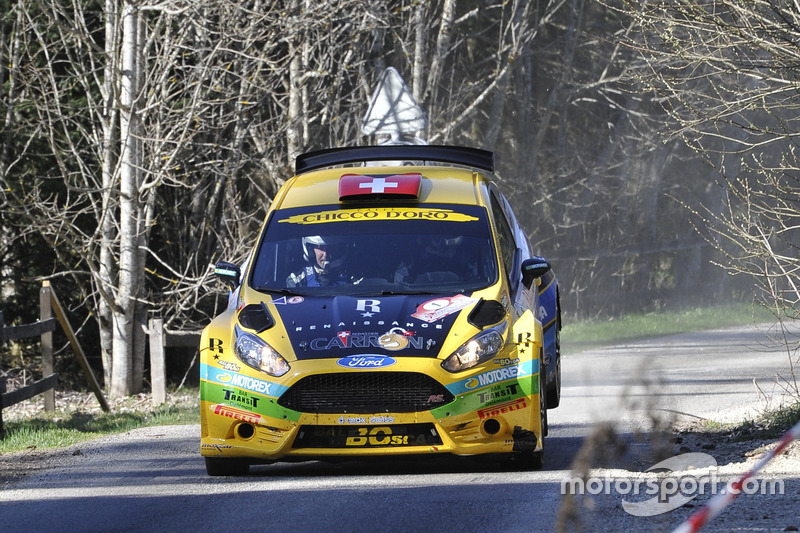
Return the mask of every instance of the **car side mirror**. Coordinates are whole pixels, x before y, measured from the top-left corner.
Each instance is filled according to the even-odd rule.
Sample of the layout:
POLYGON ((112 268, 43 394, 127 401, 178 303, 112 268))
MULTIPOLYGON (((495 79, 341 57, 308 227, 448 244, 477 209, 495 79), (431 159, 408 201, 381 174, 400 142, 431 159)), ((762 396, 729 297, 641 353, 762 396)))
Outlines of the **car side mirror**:
POLYGON ((543 276, 552 269, 548 261, 541 257, 535 256, 524 261, 523 261, 521 269, 522 273, 522 284, 529 290, 534 280, 543 276))
POLYGON ((215 265, 214 274, 227 284, 232 292, 234 290, 240 285, 241 271, 239 266, 228 262, 220 262, 215 265))

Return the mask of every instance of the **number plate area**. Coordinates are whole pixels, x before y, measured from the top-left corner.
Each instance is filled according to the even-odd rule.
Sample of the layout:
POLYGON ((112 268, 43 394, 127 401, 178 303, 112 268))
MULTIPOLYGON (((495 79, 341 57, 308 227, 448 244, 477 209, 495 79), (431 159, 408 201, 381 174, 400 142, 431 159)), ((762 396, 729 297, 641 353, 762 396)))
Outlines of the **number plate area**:
POLYGON ((409 424, 378 426, 302 426, 299 431, 293 444, 293 448, 377 448, 440 445, 442 441, 432 423, 423 424, 409 424))

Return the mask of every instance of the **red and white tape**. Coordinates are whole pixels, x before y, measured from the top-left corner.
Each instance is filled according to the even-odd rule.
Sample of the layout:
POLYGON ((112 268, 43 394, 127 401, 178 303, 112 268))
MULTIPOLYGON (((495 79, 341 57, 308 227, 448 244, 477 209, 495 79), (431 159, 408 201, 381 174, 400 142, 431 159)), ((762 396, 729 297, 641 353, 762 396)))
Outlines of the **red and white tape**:
POLYGON ((753 468, 730 485, 729 489, 716 495, 678 527, 672 533, 695 533, 705 524, 715 517, 737 497, 742 491, 742 487, 746 481, 757 473, 771 460, 780 453, 794 440, 800 438, 800 421, 784 435, 776 447, 766 454, 755 464, 753 468))

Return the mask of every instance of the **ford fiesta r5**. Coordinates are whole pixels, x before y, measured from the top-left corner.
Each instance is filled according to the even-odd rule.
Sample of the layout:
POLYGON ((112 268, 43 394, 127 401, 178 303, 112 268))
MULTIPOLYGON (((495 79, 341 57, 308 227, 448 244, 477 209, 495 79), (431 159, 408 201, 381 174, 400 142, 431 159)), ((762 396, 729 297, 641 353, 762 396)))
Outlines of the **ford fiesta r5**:
MULTIPOLYGON (((546 347, 542 318, 548 318, 549 329, 557 332, 557 283, 548 262, 534 254, 506 199, 489 179, 493 169, 493 154, 481 150, 440 146, 378 146, 327 150, 303 155, 297 158, 296 175, 279 190, 260 232, 259 240, 244 267, 219 262, 215 272, 231 284, 228 308, 203 330, 200 347, 201 407, 201 450, 209 475, 239 475, 247 473, 251 464, 288 460, 327 459, 361 456, 452 454, 457 455, 502 454, 526 468, 541 468, 547 424, 546 347)), ((559 353, 552 345, 551 360, 559 353)))

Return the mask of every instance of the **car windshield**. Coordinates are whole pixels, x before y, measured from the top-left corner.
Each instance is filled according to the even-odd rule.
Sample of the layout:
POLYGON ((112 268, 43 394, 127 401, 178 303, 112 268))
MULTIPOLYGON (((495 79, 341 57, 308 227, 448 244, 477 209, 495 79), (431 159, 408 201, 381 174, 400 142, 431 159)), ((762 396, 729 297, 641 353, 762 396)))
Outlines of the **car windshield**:
POLYGON ((258 250, 250 279, 251 286, 260 291, 290 294, 320 294, 333 295, 454 292, 471 292, 494 284, 497 278, 497 266, 486 210, 479 206, 425 204, 402 207, 351 207, 335 205, 278 210, 272 213, 258 250))

